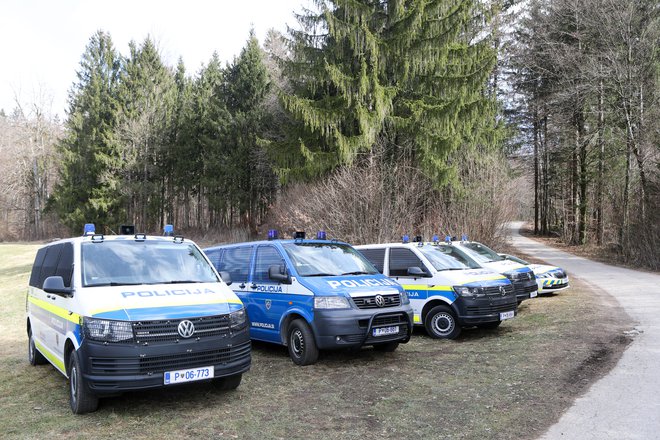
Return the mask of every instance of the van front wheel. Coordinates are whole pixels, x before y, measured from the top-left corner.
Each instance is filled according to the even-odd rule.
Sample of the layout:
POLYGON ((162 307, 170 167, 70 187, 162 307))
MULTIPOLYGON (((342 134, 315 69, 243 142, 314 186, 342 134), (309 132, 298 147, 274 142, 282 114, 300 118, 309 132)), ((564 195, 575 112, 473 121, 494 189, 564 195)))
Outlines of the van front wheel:
POLYGON ((75 350, 70 353, 68 365, 70 400, 71 409, 74 414, 82 414, 95 411, 98 407, 98 397, 91 393, 84 378, 81 370, 77 352, 75 350))
POLYGON ((428 333, 432 338, 439 339, 454 339, 458 337, 461 332, 461 328, 458 324, 456 317, 452 310, 448 307, 443 305, 438 305, 429 311, 425 318, 425 327, 428 333))
POLYGON ((288 348, 289 354, 294 363, 301 366, 314 364, 318 358, 319 352, 317 347, 311 330, 305 321, 298 319, 294 319, 291 323, 288 329, 287 338, 288 348))

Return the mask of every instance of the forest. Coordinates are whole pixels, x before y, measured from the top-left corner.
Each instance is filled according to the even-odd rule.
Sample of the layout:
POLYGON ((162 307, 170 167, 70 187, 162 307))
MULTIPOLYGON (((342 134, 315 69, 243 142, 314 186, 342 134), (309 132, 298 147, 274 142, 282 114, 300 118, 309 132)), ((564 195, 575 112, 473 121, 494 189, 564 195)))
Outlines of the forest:
POLYGON ((132 41, 126 54, 118 53, 110 34, 100 29, 89 38, 72 84, 64 121, 50 115, 41 101, 0 111, 0 149, 5 159, 0 165, 0 240, 40 240, 80 233, 83 223, 94 222, 99 232, 116 233, 120 224, 134 224, 139 231, 158 234, 167 223, 189 236, 217 242, 261 238, 270 227, 285 231, 325 229, 330 236, 356 244, 397 240, 404 234, 463 234, 494 245, 504 239, 503 224, 516 218, 531 221, 535 234, 559 237, 563 242, 612 256, 625 263, 660 269, 660 217, 660 3, 646 0, 397 0, 316 0, 314 8, 301 10, 285 35, 271 29, 262 43, 251 33, 240 54, 225 64, 215 52, 199 70, 190 73, 181 59, 173 66, 165 64, 157 40, 132 41))

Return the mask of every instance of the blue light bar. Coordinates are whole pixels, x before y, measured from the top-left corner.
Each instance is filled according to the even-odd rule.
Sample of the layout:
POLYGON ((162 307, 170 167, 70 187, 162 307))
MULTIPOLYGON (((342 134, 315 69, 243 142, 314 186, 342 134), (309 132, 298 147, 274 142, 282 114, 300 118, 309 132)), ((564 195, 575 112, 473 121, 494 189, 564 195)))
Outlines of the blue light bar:
POLYGON ((272 229, 268 231, 268 240, 273 240, 278 238, 278 232, 276 229, 272 229))
POLYGON ((463 232, 461 240, 464 241, 468 241, 468 235, 464 233, 463 232))
POLYGON ((83 236, 94 235, 95 233, 95 225, 92 223, 88 223, 84 225, 84 229, 83 236))
POLYGON ((436 243, 439 242, 439 239, 438 235, 433 235, 432 240, 432 242, 436 243))
POLYGON ((410 239, 408 235, 406 234, 407 235, 403 235, 402 240, 403 243, 409 243, 410 239))
POLYGON ((317 232, 317 239, 320 240, 326 240, 327 238, 326 231, 322 230, 321 230, 317 232))
POLYGON ((163 235, 166 236, 173 236, 174 234, 174 230, 173 225, 169 224, 167 224, 164 226, 163 235))
POLYGON ((445 240, 446 243, 450 244, 452 240, 451 237, 451 235, 446 235, 445 240))

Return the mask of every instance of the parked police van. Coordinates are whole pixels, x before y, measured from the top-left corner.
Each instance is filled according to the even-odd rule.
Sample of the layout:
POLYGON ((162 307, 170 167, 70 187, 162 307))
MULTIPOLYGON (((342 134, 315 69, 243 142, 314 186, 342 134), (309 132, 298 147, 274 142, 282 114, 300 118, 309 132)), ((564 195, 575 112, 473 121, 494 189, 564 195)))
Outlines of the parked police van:
POLYGON ((251 357, 246 312, 240 300, 225 284, 203 253, 193 242, 172 234, 172 229, 168 224, 166 237, 148 236, 141 234, 106 236, 94 233, 93 224, 87 224, 84 236, 54 242, 38 250, 31 273, 26 303, 29 362, 33 365, 49 362, 69 379, 70 403, 72 411, 77 414, 95 411, 99 398, 127 391, 165 386, 213 378, 219 389, 235 389, 240 383, 242 374, 250 369, 251 357))
POLYGON ((504 258, 524 265, 528 267, 533 271, 536 278, 539 295, 544 294, 552 293, 564 290, 569 287, 569 279, 565 270, 559 267, 555 266, 540 264, 536 264, 530 263, 518 257, 506 254, 499 254, 504 258))
POLYGON ((423 325, 430 336, 436 338, 455 339, 460 333, 462 327, 476 326, 490 329, 498 327, 502 321, 513 318, 517 311, 517 301, 512 284, 507 278, 490 270, 482 268, 461 251, 452 246, 438 241, 437 237, 430 243, 424 243, 419 236, 413 244, 409 242, 408 236, 404 236, 403 242, 355 246, 381 273, 394 279, 401 284, 409 296, 414 312, 414 324, 423 325))
POLYGON ((519 303, 527 299, 536 297, 538 293, 536 278, 533 271, 529 267, 514 261, 505 259, 493 250, 481 243, 473 241, 469 241, 467 236, 463 235, 461 241, 452 241, 447 237, 451 244, 461 250, 476 262, 483 267, 502 274, 508 278, 512 283, 519 303))
POLYGON ((250 324, 250 335, 252 339, 286 345, 292 361, 299 365, 313 364, 317 360, 319 350, 358 347, 368 344, 381 351, 392 351, 409 340, 412 328, 412 311, 407 295, 397 283, 380 274, 363 256, 347 243, 327 240, 324 232, 320 231, 315 240, 306 239, 303 232, 294 233, 294 239, 277 239, 277 231, 271 229, 268 241, 224 245, 205 249, 206 254, 219 271, 227 272, 231 279, 231 287, 246 305, 250 324))

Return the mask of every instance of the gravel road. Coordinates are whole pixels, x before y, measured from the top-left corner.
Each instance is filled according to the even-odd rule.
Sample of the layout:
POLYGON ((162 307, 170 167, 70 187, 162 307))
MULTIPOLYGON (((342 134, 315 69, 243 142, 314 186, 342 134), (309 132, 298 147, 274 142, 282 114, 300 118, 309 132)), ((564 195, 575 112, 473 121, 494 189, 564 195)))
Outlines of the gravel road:
MULTIPOLYGON (((521 236, 518 232, 523 223, 513 221, 510 225, 513 245, 525 254, 532 255, 546 262, 566 269, 570 277, 579 278, 595 289, 602 289, 614 298, 619 305, 636 323, 632 333, 635 338, 612 371, 591 386, 585 394, 577 399, 556 424, 550 428, 540 439, 592 439, 596 440, 617 439, 660 439, 660 275, 612 266, 590 260, 567 253, 521 236)), ((613 309, 611 313, 617 313, 617 309, 613 309)))

